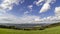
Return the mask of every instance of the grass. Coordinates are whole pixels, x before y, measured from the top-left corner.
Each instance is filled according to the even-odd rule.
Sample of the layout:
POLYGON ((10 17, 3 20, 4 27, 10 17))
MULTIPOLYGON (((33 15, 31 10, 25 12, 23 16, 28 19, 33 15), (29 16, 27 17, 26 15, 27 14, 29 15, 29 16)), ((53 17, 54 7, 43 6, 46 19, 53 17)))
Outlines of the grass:
POLYGON ((56 26, 58 27, 48 28, 44 30, 33 30, 29 31, 23 30, 18 30, 8 29, 0 28, 0 34, 60 34, 60 26, 56 26))

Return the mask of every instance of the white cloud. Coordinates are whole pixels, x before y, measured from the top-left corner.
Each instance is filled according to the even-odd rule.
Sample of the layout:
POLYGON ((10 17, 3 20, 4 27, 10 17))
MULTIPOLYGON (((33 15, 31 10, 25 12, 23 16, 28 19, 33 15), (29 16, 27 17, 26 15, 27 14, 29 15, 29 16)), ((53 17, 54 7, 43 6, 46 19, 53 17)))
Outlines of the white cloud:
POLYGON ((39 13, 45 12, 50 9, 51 5, 50 7, 50 3, 52 3, 56 1, 54 0, 46 0, 45 3, 40 10, 39 13))
POLYGON ((38 6, 42 5, 41 1, 42 2, 45 0, 37 0, 39 1, 34 1, 33 4, 36 4, 38 6))
POLYGON ((55 23, 60 22, 60 16, 47 16, 49 17, 40 18, 36 18, 34 22, 35 23, 55 23))
POLYGON ((33 5, 28 5, 27 7, 29 8, 30 12, 32 11, 33 7, 33 5))
POLYGON ((34 21, 40 21, 41 20, 40 17, 37 17, 37 19, 36 17, 34 21))
POLYGON ((55 14, 56 16, 60 16, 60 7, 56 7, 55 10, 55 14))
POLYGON ((8 14, 7 11, 9 11, 13 9, 14 4, 18 5, 20 1, 22 3, 23 3, 22 0, 3 0, 3 2, 1 2, 0 7, 0 23, 19 23, 20 21, 21 20, 17 17, 11 14, 8 14))
POLYGON ((16 17, 10 14, 7 14, 7 11, 12 10, 14 4, 19 4, 19 0, 3 0, 0 5, 0 23, 12 23, 16 22, 16 17))
POLYGON ((54 10, 55 15, 53 16, 51 17, 53 18, 50 18, 51 21, 60 22, 60 7, 55 7, 55 12, 54 10))
POLYGON ((52 4, 56 2, 56 0, 45 0, 46 3, 51 3, 52 4))
POLYGON ((27 11, 23 13, 25 14, 23 15, 26 15, 30 12, 27 11))
POLYGON ((42 2, 54 4, 53 3, 57 1, 55 0, 37 0, 39 1, 34 1, 33 4, 37 4, 35 5, 39 6, 43 4, 42 2))
MULTIPOLYGON (((23 13, 26 14, 21 17, 17 17, 13 15, 9 14, 5 14, 6 10, 6 9, 11 10, 12 10, 14 2, 15 4, 19 4, 19 1, 15 0, 6 0, 4 1, 0 4, 0 11, 4 11, 4 15, 3 13, 1 14, 0 12, 0 23, 17 23, 15 24, 20 23, 49 23, 54 22, 52 23, 57 22, 60 20, 60 16, 50 16, 42 18, 41 18, 38 16, 33 16, 25 15, 30 12, 27 11, 23 13)), ((39 0, 39 1, 35 3, 38 5, 43 1, 45 1, 45 3, 42 8, 41 7, 40 13, 47 11, 49 8, 50 10, 50 6, 51 7, 49 3, 51 3, 52 2, 53 4, 52 0, 46 0, 48 1, 43 0, 39 0)), ((56 15, 59 14, 60 14, 60 7, 56 7, 55 10, 56 15)), ((28 8, 32 10, 33 5, 29 5, 28 8)), ((21 3, 22 3, 22 2, 21 1, 21 3)))
POLYGON ((32 2, 34 3, 38 6, 43 5, 39 12, 40 13, 45 12, 50 9, 51 5, 49 4, 52 4, 56 2, 56 0, 40 0, 32 2), (42 3, 45 2, 44 4, 42 3))
POLYGON ((32 9, 33 5, 29 5, 28 8, 31 9, 32 9))
POLYGON ((40 22, 45 23, 55 23, 60 22, 60 18, 59 20, 60 17, 58 16, 50 16, 42 18, 40 22))
MULTIPOLYGON (((14 23, 12 24, 16 23, 15 24, 27 23, 38 23, 36 22, 35 21, 36 19, 38 21, 37 19, 41 18, 38 16, 34 16, 24 15, 20 17, 17 17, 13 15, 9 14, 3 14, 1 15, 0 16, 0 23, 14 23)), ((40 23, 41 22, 39 22, 39 23, 40 23)))
POLYGON ((36 2, 37 5, 41 3, 41 2, 45 0, 38 0, 38 2, 36 2))
MULTIPOLYGON (((34 21, 35 21, 35 19, 40 18, 38 16, 28 16, 28 15, 24 15, 23 17, 20 17, 20 24, 22 21, 23 23, 35 23, 34 21)), ((37 22, 36 23, 37 23, 37 22)))
POLYGON ((54 13, 55 11, 55 15, 54 16, 50 16, 42 18, 41 20, 42 24, 43 22, 46 23, 55 23, 60 22, 60 7, 56 7, 54 13))
POLYGON ((54 10, 55 15, 53 16, 49 16, 41 19, 42 22, 50 23, 48 22, 53 23, 55 23, 60 22, 60 7, 55 7, 55 12, 54 10))
POLYGON ((0 23, 14 23, 18 24, 25 23, 54 23, 59 22, 60 18, 60 16, 50 16, 42 18, 41 18, 38 16, 34 16, 24 15, 21 17, 17 17, 13 15, 9 14, 4 14, 6 15, 0 15, 0 23))
POLYGON ((0 16, 0 23, 12 23, 16 22, 15 19, 17 18, 15 16, 8 14, 3 14, 1 15, 0 16))
POLYGON ((20 3, 18 2, 23 3, 25 1, 19 0, 3 0, 3 2, 1 2, 0 7, 0 12, 6 13, 7 11, 12 10, 12 9, 15 3, 17 5, 20 3))
POLYGON ((42 8, 41 7, 40 13, 44 12, 50 9, 50 5, 47 3, 45 3, 42 8))
POLYGON ((21 4, 24 3, 25 0, 21 0, 20 2, 21 4))

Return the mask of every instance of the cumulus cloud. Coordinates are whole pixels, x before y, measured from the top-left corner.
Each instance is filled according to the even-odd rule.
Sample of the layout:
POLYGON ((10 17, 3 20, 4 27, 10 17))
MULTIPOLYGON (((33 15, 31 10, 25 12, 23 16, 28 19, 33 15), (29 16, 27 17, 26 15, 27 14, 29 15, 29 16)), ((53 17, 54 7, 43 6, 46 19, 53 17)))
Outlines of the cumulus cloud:
POLYGON ((40 13, 44 12, 50 9, 50 5, 47 3, 45 3, 42 8, 41 7, 40 13))
POLYGON ((28 5, 28 8, 31 9, 32 9, 33 5, 28 5))
POLYGON ((31 11, 32 11, 33 5, 28 5, 28 7, 30 10, 31 11))
POLYGON ((38 0, 38 2, 36 2, 37 5, 43 1, 45 0, 38 0))
POLYGON ((38 6, 43 5, 39 12, 40 13, 45 12, 50 9, 51 5, 49 4, 52 4, 56 2, 56 0, 40 0, 32 2, 34 3, 38 6), (41 2, 46 2, 44 4, 41 2))
POLYGON ((3 14, 1 15, 0 16, 0 23, 14 23, 16 21, 13 21, 17 18, 15 16, 8 14, 3 14))
POLYGON ((60 7, 55 7, 55 12, 54 10, 55 15, 52 19, 56 22, 60 22, 60 7))
POLYGON ((34 21, 40 21, 40 17, 37 17, 37 19, 36 17, 34 21))
POLYGON ((12 15, 7 13, 7 11, 12 10, 13 9, 13 5, 16 4, 16 5, 19 4, 19 0, 3 0, 0 5, 0 23, 8 23, 12 22, 10 23, 17 22, 15 21, 16 17, 12 16, 12 15))
POLYGON ((60 16, 60 7, 56 7, 55 10, 55 14, 56 16, 60 16))
POLYGON ((55 15, 53 16, 43 17, 45 18, 40 19, 41 21, 42 22, 46 23, 44 22, 49 23, 53 23, 60 22, 60 7, 55 7, 55 12, 54 10, 55 15))
POLYGON ((51 3, 52 4, 56 2, 56 0, 45 0, 46 3, 51 3))
POLYGON ((34 1, 33 4, 36 4, 38 6, 42 5, 41 1, 42 2, 45 0, 37 0, 39 1, 34 1))
POLYGON ((12 10, 14 5, 18 5, 20 1, 22 3, 24 2, 21 0, 3 0, 0 5, 0 23, 19 23, 20 21, 20 19, 14 15, 10 14, 9 14, 6 12, 12 10))
POLYGON ((50 9, 51 5, 50 7, 50 3, 52 3, 56 0, 46 0, 45 3, 40 10, 39 14, 40 13, 45 12, 50 9))
POLYGON ((22 0, 3 0, 3 1, 0 5, 0 12, 4 12, 5 13, 7 11, 12 10, 12 9, 15 3, 17 6, 19 3, 19 2, 23 3, 22 0))
POLYGON ((58 16, 47 16, 49 17, 45 17, 41 19, 42 20, 38 22, 47 23, 55 23, 60 22, 60 17, 58 16))
MULTIPOLYGON (((27 23, 35 23, 35 19, 40 18, 37 16, 31 16, 25 15, 22 17, 20 17, 20 22, 27 23)), ((37 22, 36 21, 36 23, 37 23, 37 22)))
POLYGON ((42 2, 54 4, 53 3, 57 1, 55 0, 37 0, 39 1, 34 1, 33 4, 36 4, 38 6, 42 5, 42 2))
POLYGON ((28 23, 26 22, 31 23, 55 23, 60 22, 60 7, 56 7, 54 13, 55 11, 55 15, 54 16, 50 16, 42 18, 41 18, 37 16, 24 16, 20 18, 20 22, 23 22, 24 20, 24 23, 28 23), (29 19, 28 20, 28 18, 29 18, 29 19))
MULTIPOLYGON (((37 23, 36 20, 37 22, 40 17, 38 16, 34 16, 24 15, 20 17, 17 17, 13 15, 9 14, 4 14, 0 15, 0 23, 7 23, 18 24, 29 23, 37 23)), ((39 21, 39 23, 40 23, 40 22, 39 21)))
MULTIPOLYGON (((18 6, 19 2, 20 1, 14 0, 4 0, 0 5, 0 10, 1 12, 0 13, 0 23, 17 23, 15 24, 19 23, 17 24, 22 23, 49 23, 54 22, 52 23, 57 22, 60 20, 60 16, 50 16, 42 18, 41 18, 38 16, 33 16, 25 15, 29 13, 28 11, 24 12, 24 15, 21 17, 17 17, 13 15, 9 14, 6 13, 6 10, 12 10, 14 5, 12 4, 17 4, 18 6), (2 11, 4 12, 2 13, 1 14, 2 11)), ((38 2, 36 2, 36 5, 38 5, 42 2, 45 1, 45 2, 40 11, 40 13, 47 11, 49 9, 50 9, 51 6, 50 5, 51 2, 54 3, 53 0, 38 0, 38 2)), ((60 14, 60 9, 59 11, 60 7, 56 7, 55 10, 55 14, 57 14, 55 15, 60 14)), ((32 10, 33 5, 29 5, 28 8, 32 10)), ((21 2, 22 3, 25 1, 21 2)))

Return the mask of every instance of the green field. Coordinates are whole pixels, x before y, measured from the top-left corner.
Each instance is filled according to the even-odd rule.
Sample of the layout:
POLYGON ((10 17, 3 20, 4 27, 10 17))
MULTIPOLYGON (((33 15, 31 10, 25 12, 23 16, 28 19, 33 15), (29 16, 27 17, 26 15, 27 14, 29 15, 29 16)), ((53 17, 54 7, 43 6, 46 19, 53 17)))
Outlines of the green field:
POLYGON ((49 28, 48 28, 44 30, 32 30, 28 31, 24 30, 18 30, 8 29, 0 28, 0 34, 60 34, 60 26, 55 27, 49 28))

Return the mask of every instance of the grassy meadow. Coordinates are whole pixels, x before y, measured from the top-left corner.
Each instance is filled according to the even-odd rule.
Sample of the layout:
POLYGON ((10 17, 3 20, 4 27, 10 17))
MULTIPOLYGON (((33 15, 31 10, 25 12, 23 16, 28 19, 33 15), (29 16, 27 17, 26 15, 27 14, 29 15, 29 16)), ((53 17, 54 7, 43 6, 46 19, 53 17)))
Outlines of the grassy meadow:
POLYGON ((44 30, 29 30, 31 31, 24 30, 20 30, 8 29, 0 28, 0 34, 60 34, 60 26, 55 26, 57 27, 47 28, 44 30))

